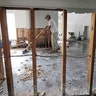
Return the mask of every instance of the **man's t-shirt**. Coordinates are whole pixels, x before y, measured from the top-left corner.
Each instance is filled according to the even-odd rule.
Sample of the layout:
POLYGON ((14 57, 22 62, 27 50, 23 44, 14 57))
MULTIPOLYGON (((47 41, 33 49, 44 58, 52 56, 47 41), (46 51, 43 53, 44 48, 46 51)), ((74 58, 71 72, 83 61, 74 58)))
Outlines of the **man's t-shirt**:
POLYGON ((51 24, 51 28, 50 29, 52 33, 57 32, 58 32, 57 26, 54 20, 52 19, 51 18, 48 22, 49 27, 51 24))

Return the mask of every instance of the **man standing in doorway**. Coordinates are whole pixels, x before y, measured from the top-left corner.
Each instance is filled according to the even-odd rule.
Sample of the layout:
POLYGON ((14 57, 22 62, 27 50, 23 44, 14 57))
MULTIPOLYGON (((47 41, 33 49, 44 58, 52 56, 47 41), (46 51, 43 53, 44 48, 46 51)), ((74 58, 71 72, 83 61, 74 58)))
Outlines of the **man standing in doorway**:
POLYGON ((52 17, 48 14, 47 14, 45 18, 48 22, 48 25, 47 30, 48 28, 51 32, 51 37, 52 51, 54 51, 55 52, 59 50, 58 41, 57 43, 58 37, 57 39, 58 35, 58 31, 57 26, 54 20, 50 18, 52 17))

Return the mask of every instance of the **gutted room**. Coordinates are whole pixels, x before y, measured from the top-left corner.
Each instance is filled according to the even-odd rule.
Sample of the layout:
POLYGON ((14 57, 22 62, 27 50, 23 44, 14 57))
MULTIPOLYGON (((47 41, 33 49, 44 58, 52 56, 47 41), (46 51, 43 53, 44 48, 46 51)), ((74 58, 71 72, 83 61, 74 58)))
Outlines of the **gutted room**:
POLYGON ((95 96, 96 94, 96 69, 95 71, 96 64, 95 60, 96 56, 95 48, 96 48, 95 40, 96 36, 96 28, 95 30, 96 24, 96 10, 95 6, 96 0, 87 1, 89 0, 66 0, 68 1, 60 0, 47 0, 49 1, 39 0, 12 0, 8 1, 4 0, 0 4, 0 96, 95 96))

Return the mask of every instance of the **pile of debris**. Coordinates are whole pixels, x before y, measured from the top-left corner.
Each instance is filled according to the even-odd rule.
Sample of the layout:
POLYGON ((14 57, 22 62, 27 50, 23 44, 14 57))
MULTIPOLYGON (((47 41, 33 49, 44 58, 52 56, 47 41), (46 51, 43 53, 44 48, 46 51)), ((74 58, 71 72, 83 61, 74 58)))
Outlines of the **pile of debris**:
MULTIPOLYGON (((26 66, 25 65, 26 72, 24 72, 24 73, 20 75, 20 80, 25 81, 32 79, 33 75, 33 71, 32 67, 26 66)), ((41 65, 38 65, 37 70, 37 77, 39 77, 42 73, 43 75, 44 70, 41 69, 41 65)))
MULTIPOLYGON (((20 94, 16 94, 16 96, 34 96, 33 93, 34 92, 29 92, 31 93, 25 93, 18 95, 20 94)), ((40 92, 42 93, 38 92, 37 95, 38 96, 46 96, 46 93, 44 92, 40 92)))

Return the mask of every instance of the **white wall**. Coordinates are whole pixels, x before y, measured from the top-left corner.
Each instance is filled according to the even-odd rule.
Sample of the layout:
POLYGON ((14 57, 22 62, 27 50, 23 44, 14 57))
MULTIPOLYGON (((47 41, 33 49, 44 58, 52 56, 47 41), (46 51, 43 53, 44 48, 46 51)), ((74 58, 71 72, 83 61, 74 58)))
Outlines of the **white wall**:
POLYGON ((35 11, 35 18, 36 22, 35 20, 36 26, 36 28, 44 28, 48 25, 46 20, 45 19, 46 14, 50 14, 52 18, 52 20, 53 18, 58 26, 58 11, 35 11))
POLYGON ((16 33, 15 20, 15 14, 13 13, 7 13, 7 21, 8 31, 9 35, 8 33, 9 37, 9 40, 16 40, 16 33))
MULTIPOLYGON (((75 32, 76 37, 78 37, 79 33, 79 31, 82 36, 84 31, 84 26, 89 26, 89 31, 90 29, 90 24, 91 26, 90 22, 91 24, 91 14, 85 14, 87 13, 83 14, 78 14, 72 13, 68 13, 68 29, 67 27, 68 32, 72 31, 75 32)), ((89 35, 90 30, 88 33, 89 35)), ((88 39, 89 39, 89 38, 88 37, 88 39)))
MULTIPOLYGON (((30 28, 30 14, 28 10, 27 11, 23 10, 22 11, 20 10, 9 10, 6 12, 10 13, 14 13, 15 15, 16 28, 30 28)), ((58 26, 58 12, 56 11, 35 11, 35 24, 36 28, 43 28, 47 26, 47 21, 45 19, 46 14, 50 14, 57 24, 58 26)))
MULTIPOLYGON (((12 39, 16 40, 16 28, 30 28, 30 12, 27 10, 7 10, 7 15, 8 27, 9 37, 12 41, 12 39), (13 19, 13 17, 11 17, 13 13, 15 21, 13 19), (12 23, 14 22, 15 24, 12 23)), ((45 19, 46 14, 50 14, 57 24, 58 26, 58 12, 54 11, 56 12, 52 11, 35 11, 35 27, 38 28, 44 28, 48 25, 46 20, 45 19)))
MULTIPOLYGON (((67 17, 67 32, 74 32, 76 37, 78 37, 80 31, 80 35, 83 35, 83 32, 84 32, 84 26, 89 26, 89 30, 88 30, 88 39, 89 39, 89 36, 90 34, 89 34, 90 33, 90 26, 91 24, 90 23, 91 23, 91 14, 87 14, 86 12, 85 14, 75 14, 75 13, 68 13, 68 17, 67 17)), ((62 19, 59 19, 59 25, 62 24, 62 19)), ((60 32, 62 32, 62 27, 59 29, 60 32)), ((67 40, 69 37, 68 33, 67 33, 67 40)), ((61 13, 59 13, 59 17, 61 13)), ((62 16, 61 16, 62 17, 62 16)), ((60 27, 60 26, 59 26, 60 27)))
POLYGON ((30 22, 29 18, 30 14, 29 16, 29 11, 23 10, 7 10, 7 13, 14 13, 15 15, 15 22, 16 28, 30 28, 30 22))

